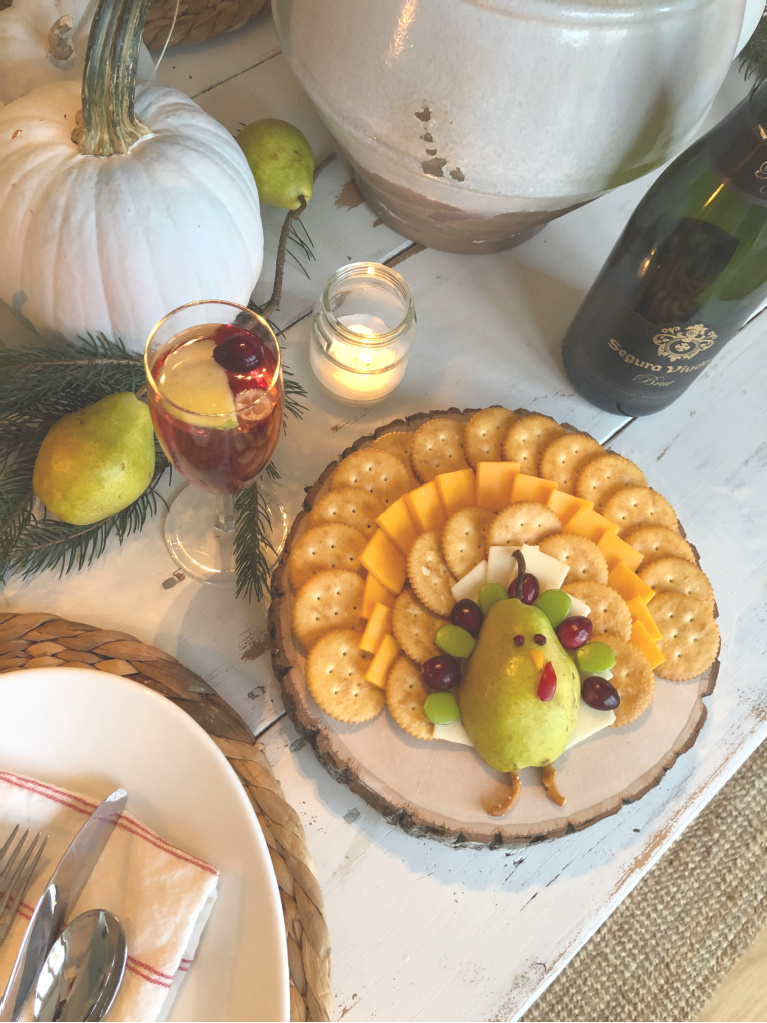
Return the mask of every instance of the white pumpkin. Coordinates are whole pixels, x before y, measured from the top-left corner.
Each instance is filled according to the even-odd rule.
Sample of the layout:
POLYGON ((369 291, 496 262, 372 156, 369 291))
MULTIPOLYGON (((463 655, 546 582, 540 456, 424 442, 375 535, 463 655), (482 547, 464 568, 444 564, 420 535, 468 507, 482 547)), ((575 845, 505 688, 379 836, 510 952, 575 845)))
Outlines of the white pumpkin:
POLYGON ((182 92, 150 84, 136 91, 136 116, 152 131, 124 153, 104 157, 83 155, 70 137, 81 103, 80 86, 70 81, 40 88, 0 109, 0 297, 38 331, 72 338, 99 332, 141 351, 152 326, 171 309, 193 300, 222 298, 246 304, 261 272, 263 257, 263 237, 257 189, 245 157, 231 134, 182 92))
MULTIPOLYGON (((89 29, 99 0, 13 0, 12 5, 0 11, 0 106, 22 96, 41 85, 63 80, 82 81, 89 29)), ((153 62, 146 47, 141 45, 137 77, 149 81, 154 75, 153 62)))

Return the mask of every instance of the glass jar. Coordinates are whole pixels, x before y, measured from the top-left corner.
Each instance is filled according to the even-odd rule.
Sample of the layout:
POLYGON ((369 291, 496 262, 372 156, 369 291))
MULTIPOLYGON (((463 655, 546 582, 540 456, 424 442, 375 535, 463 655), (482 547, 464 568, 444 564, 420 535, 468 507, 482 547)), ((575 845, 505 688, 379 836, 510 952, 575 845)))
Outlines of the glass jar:
POLYGON ((416 338, 416 316, 410 289, 399 273, 381 264, 361 262, 346 265, 335 272, 329 280, 315 309, 310 344, 310 363, 319 382, 336 400, 344 404, 370 404, 380 402, 399 385, 406 372, 410 351, 416 338))

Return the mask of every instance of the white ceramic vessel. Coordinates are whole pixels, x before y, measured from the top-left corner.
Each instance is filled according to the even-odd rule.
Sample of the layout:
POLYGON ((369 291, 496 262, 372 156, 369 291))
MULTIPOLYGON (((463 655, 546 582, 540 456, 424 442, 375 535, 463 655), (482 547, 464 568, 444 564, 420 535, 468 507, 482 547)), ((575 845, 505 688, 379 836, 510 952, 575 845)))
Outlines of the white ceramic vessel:
POLYGON ((388 0, 274 0, 273 10, 283 49, 291 66, 355 170, 364 197, 387 224, 406 236, 436 248, 465 252, 499 249, 523 238, 554 217, 644 173, 680 152, 701 124, 733 58, 761 12, 761 0, 388 0))

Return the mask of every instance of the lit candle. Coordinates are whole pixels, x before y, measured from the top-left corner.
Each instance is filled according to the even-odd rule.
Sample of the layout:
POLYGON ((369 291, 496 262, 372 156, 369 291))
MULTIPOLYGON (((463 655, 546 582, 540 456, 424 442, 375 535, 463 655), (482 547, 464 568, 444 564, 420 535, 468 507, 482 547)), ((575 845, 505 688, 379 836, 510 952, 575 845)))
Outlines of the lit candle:
POLYGON ((398 272, 377 264, 352 264, 336 272, 330 280, 315 311, 310 351, 310 363, 319 383, 340 402, 354 404, 380 401, 399 385, 406 372, 410 349, 415 339, 415 314, 409 290, 398 272), (343 315, 336 315, 343 308, 343 315))

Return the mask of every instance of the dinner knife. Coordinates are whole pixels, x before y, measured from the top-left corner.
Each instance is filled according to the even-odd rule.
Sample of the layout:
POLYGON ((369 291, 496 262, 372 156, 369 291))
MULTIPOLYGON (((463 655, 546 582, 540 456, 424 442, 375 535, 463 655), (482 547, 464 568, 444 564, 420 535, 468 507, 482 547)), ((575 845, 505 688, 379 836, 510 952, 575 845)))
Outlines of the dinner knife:
POLYGON ((110 794, 94 811, 75 836, 52 875, 37 905, 26 932, 0 1005, 0 1022, 19 1019, 50 949, 63 929, 69 909, 75 904, 102 853, 127 800, 127 792, 120 788, 110 794))

